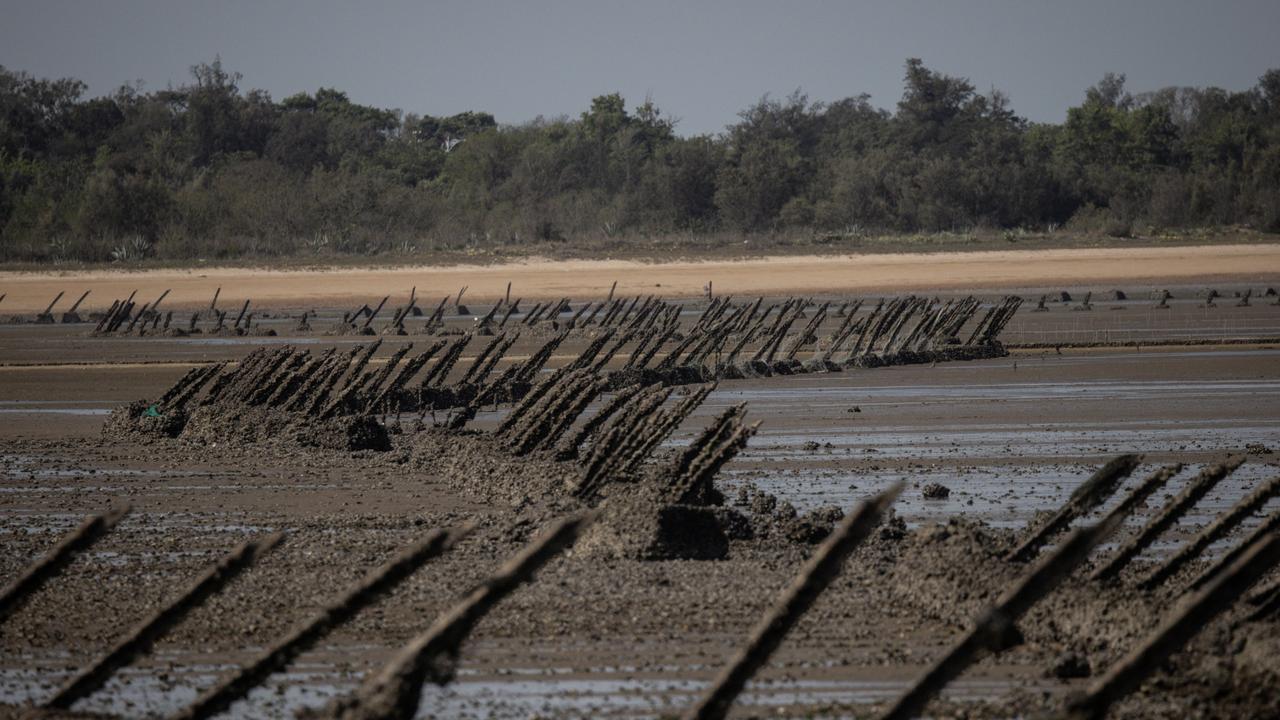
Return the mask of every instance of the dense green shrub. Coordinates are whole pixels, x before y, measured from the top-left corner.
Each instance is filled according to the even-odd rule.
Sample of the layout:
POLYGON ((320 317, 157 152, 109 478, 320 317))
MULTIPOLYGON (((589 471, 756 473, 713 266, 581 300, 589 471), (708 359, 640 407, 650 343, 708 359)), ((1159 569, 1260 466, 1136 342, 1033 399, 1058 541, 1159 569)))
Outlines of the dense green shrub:
POLYGON ((109 96, 86 99, 79 80, 43 80, 0 68, 0 260, 50 262, 414 253, 591 240, 597 247, 664 237, 691 245, 749 232, 773 239, 805 232, 822 240, 885 233, 968 233, 975 229, 1067 227, 1075 231, 1125 237, 1141 232, 1239 224, 1280 233, 1280 70, 1267 71, 1254 89, 1170 88, 1135 96, 1125 90, 1123 76, 1107 74, 1059 124, 1033 124, 1013 113, 1002 93, 978 94, 970 80, 939 74, 913 59, 906 63, 904 95, 893 112, 872 107, 866 95, 820 104, 800 94, 758 100, 718 136, 679 137, 674 122, 649 101, 629 109, 620 94, 598 96, 581 115, 503 127, 487 112, 466 112, 446 117, 420 116, 353 103, 345 93, 328 87, 275 102, 263 91, 241 91, 241 77, 215 62, 194 66, 190 84, 147 94, 127 86, 109 96))

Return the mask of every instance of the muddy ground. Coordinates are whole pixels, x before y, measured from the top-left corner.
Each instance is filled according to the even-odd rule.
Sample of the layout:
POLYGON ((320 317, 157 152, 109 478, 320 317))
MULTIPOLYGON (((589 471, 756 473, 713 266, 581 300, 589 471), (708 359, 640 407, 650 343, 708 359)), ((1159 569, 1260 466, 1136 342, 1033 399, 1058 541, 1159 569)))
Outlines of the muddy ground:
MULTIPOLYGON (((977 611, 1018 575, 998 558, 1041 512, 1056 509, 1090 471, 1120 452, 1144 452, 1144 462, 1094 520, 1150 470, 1173 461, 1190 466, 1128 524, 1135 528, 1203 465, 1250 446, 1256 452, 1139 560, 1138 569, 1150 566, 1280 467, 1280 310, 1259 296, 1250 307, 1234 307, 1240 280, 1221 284, 1217 309, 1202 307, 1202 283, 1173 286, 1172 310, 1156 310, 1141 290, 1123 302, 1104 299, 1100 284, 1090 312, 1056 300, 1059 287, 1032 288, 1004 339, 1029 346, 998 359, 723 382, 668 445, 685 444, 723 408, 744 401, 762 430, 716 480, 732 504, 741 487, 756 487, 804 511, 829 504, 845 508, 903 478, 908 484, 892 525, 861 548, 740 699, 735 716, 866 716, 881 708, 947 648, 977 611), (923 497, 931 482, 951 490, 942 500, 923 497), (1052 293, 1049 312, 1031 312, 1041 293, 1052 293)), ((280 328, 278 337, 88 337, 84 326, 1 326, 0 344, 0 583, 8 581, 87 515, 123 500, 134 508, 122 523, 0 627, 0 718, 48 695, 59 683, 220 556, 248 537, 284 529, 288 540, 165 636, 155 650, 75 709, 134 717, 169 715, 414 537, 474 519, 480 528, 232 709, 233 717, 279 717, 345 692, 529 539, 554 513, 534 489, 522 497, 519 477, 502 479, 502 493, 441 457, 439 442, 400 433, 387 453, 102 437, 100 429, 109 409, 161 391, 196 363, 239 359, 261 344, 349 345, 369 338, 323 335, 344 308, 323 306, 310 334, 290 330, 302 306, 279 306, 258 321, 280 328)), ((424 692, 421 717, 647 717, 678 713, 695 698, 812 550, 809 545, 759 537, 734 541, 725 561, 602 560, 571 552, 553 562, 482 622, 465 646, 456 683, 424 692)), ((1185 576, 1157 594, 1097 593, 1078 575, 1023 620, 1024 645, 976 664, 929 707, 935 716, 1014 717, 1054 711, 1089 678, 1060 678, 1064 656, 1083 661, 1092 675, 1102 671, 1147 633, 1171 607, 1185 576)), ((1217 620, 1143 690, 1116 708, 1116 717, 1277 717, 1278 620, 1233 629, 1238 612, 1217 620)), ((1280 504, 1274 500, 1210 553, 1228 548, 1280 504)), ((492 428, 506 410, 480 414, 473 427, 492 428)), ((573 340, 558 351, 553 366, 583 347, 573 340)), ((380 357, 402 342, 425 342, 413 335, 390 338, 380 357)), ((531 335, 511 350, 517 357, 539 344, 531 335)), ((466 328, 470 317, 451 317, 450 325, 466 328)))

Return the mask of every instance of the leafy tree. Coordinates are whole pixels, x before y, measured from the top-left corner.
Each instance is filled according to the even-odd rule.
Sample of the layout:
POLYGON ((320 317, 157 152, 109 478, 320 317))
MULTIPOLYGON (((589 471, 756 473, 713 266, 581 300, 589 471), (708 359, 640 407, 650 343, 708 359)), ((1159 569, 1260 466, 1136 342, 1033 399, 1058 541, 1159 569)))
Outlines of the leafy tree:
POLYGON ((215 60, 195 65, 188 85, 150 92, 128 85, 101 97, 85 98, 85 85, 71 78, 39 79, 0 67, 0 259, 109 259, 112 247, 136 242, 166 257, 226 257, 304 252, 380 253, 419 247, 448 247, 684 231, 768 232, 779 228, 837 234, 1039 226, 1067 222, 1079 230, 1126 235, 1139 228, 1238 223, 1280 233, 1280 70, 1268 70, 1249 91, 1174 86, 1132 95, 1121 74, 1106 74, 1059 123, 1030 123, 1014 113, 1006 96, 907 59, 901 100, 890 110, 873 107, 865 94, 819 104, 798 91, 783 99, 761 98, 718 136, 679 137, 674 120, 649 99, 631 108, 618 92, 595 97, 579 115, 504 126, 486 112, 421 115, 359 104, 339 89, 324 88, 274 101, 265 91, 241 89, 242 77, 215 60))

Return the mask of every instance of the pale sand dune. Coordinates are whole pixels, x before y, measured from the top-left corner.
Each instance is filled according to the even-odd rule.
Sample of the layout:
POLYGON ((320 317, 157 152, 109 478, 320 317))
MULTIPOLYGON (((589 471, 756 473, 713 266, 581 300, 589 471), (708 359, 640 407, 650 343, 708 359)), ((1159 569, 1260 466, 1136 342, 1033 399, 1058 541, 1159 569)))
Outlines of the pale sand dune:
POLYGON ((771 294, 840 292, 966 290, 1093 285, 1223 282, 1280 283, 1280 243, 1173 247, 1105 248, 777 257, 752 259, 647 263, 620 260, 530 261, 510 264, 290 270, 219 268, 131 272, 108 270, 58 273, 0 272, 0 293, 7 293, 0 314, 39 312, 60 289, 68 293, 54 310, 63 310, 86 289, 93 291, 84 308, 97 310, 136 289, 141 302, 153 301, 163 289, 172 289, 163 307, 198 307, 208 303, 216 287, 222 287, 220 306, 224 307, 250 297, 256 306, 336 306, 362 303, 389 294, 402 298, 415 285, 422 305, 430 305, 468 285, 465 299, 480 304, 503 295, 508 281, 514 282, 513 297, 541 299, 565 296, 578 299, 602 297, 616 279, 619 295, 656 294, 667 297, 700 295, 709 280, 718 294, 771 294))

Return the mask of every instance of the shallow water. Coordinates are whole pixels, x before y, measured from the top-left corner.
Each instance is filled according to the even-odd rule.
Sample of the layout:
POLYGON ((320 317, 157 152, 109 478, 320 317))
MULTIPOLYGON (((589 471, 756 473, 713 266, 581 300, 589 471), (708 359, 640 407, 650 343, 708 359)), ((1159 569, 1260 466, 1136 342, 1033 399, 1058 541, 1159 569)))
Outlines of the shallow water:
MULTIPOLYGON (((1247 444, 1280 450, 1280 379, 1258 375, 1220 379, 1163 379, 1160 373, 1181 374, 1205 357, 1280 358, 1280 352, 1252 351, 1128 353, 1085 356, 1049 356, 1045 365, 1098 365, 1101 370, 1055 380, 1056 370, 1023 379, 1009 372, 1003 382, 986 373, 979 382, 938 382, 949 373, 972 373, 976 364, 952 363, 929 369, 926 383, 869 384, 858 372, 803 376, 759 383, 726 383, 706 402, 705 416, 746 400, 750 417, 765 419, 760 431, 720 475, 731 501, 738 487, 749 482, 804 511, 831 504, 844 509, 902 479, 909 484, 894 509, 911 526, 963 516, 1014 529, 1026 527, 1039 512, 1056 511, 1095 469, 1117 454, 1139 452, 1149 458, 1090 519, 1097 519, 1167 458, 1194 460, 1128 522, 1135 529, 1188 482, 1208 459, 1243 452, 1247 444), (951 489, 946 499, 924 499, 921 488, 935 482, 951 489), (1147 362, 1158 379, 1123 377, 1148 371, 1147 362), (1116 358, 1134 365, 1117 371, 1116 358)), ((1246 464, 1212 490, 1148 551, 1153 556, 1163 555, 1233 505, 1259 483, 1280 472, 1273 454, 1250 455, 1246 464)), ((874 377, 877 382, 920 375, 920 370, 891 369, 874 377)), ((1275 499, 1242 525, 1247 531, 1280 505, 1275 499)), ((1244 535, 1239 529, 1209 550, 1217 553, 1244 535)), ((694 433, 687 427, 668 447, 685 444, 694 433)))
MULTIPOLYGON (((639 677, 627 668, 585 668, 505 668, 500 677, 461 668, 456 681, 446 686, 424 685, 418 718, 526 718, 539 716, 656 718, 680 711, 697 699, 707 682, 681 678, 694 668, 662 668, 663 677, 639 677)), ((129 667, 121 671, 100 691, 76 704, 74 710, 129 715, 169 716, 183 708, 232 667, 227 665, 186 665, 173 655, 168 658, 183 669, 161 677, 154 669, 129 667)), ((333 698, 353 691, 362 679, 359 674, 338 672, 332 665, 300 663, 289 671, 276 674, 222 716, 243 720, 288 717, 304 708, 320 708, 333 698)), ((760 712, 786 705, 824 703, 867 704, 892 699, 904 689, 908 681, 839 679, 818 680, 771 679, 750 682, 737 703, 760 712)), ((52 694, 55 685, 69 677, 69 671, 0 669, 0 701, 13 704, 36 703, 52 694)), ((1014 682, 963 678, 949 685, 943 696, 953 700, 980 700, 1001 697, 1018 684, 1014 682)))
MULTIPOLYGON (((876 472, 796 471, 785 475, 733 469, 724 477, 726 494, 732 502, 737 487, 747 482, 792 504, 803 513, 827 504, 846 509, 902 479, 909 484, 893 508, 911 527, 957 516, 981 520, 995 526, 1017 529, 1028 526, 1039 512, 1056 511, 1097 466, 1077 464, 1062 464, 1023 469, 1009 467, 972 469, 960 473, 952 469, 885 470, 876 472), (952 491, 946 499, 925 499, 920 488, 936 481, 952 491)), ((1198 530, 1233 505, 1259 483, 1280 472, 1263 464, 1246 464, 1223 480, 1179 520, 1178 527, 1185 532, 1198 530)), ((1147 502, 1148 510, 1133 513, 1126 524, 1135 529, 1162 506, 1167 497, 1180 492, 1202 467, 1190 464, 1147 502)), ((1098 520, 1158 466, 1142 464, 1101 507, 1086 517, 1086 521, 1098 520)), ((1247 529, 1257 526, 1268 513, 1280 508, 1280 498, 1275 498, 1241 525, 1247 529)), ((1179 545, 1181 540, 1167 540, 1164 547, 1179 545)), ((1239 540, 1239 531, 1228 540, 1239 540)))

